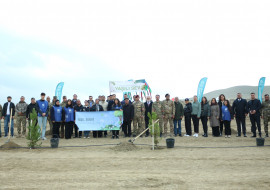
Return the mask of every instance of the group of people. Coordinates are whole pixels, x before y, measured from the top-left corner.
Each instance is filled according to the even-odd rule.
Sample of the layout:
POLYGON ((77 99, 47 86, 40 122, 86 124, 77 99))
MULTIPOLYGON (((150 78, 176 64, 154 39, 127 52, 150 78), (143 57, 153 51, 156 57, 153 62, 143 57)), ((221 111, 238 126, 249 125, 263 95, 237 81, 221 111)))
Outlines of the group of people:
MULTIPOLYGON (((159 121, 160 133, 160 137, 175 136, 182 136, 182 132, 181 121, 184 119, 186 133, 183 135, 188 137, 190 136, 199 137, 199 125, 200 119, 203 127, 203 137, 208 137, 208 121, 210 121, 210 126, 212 129, 212 136, 219 137, 224 134, 226 139, 231 137, 231 120, 236 119, 237 127, 237 138, 242 136, 247 137, 246 128, 246 117, 249 115, 252 127, 251 126, 252 137, 256 137, 258 128, 258 135, 262 137, 261 126, 261 117, 264 121, 265 137, 268 137, 268 123, 270 120, 270 104, 269 95, 265 94, 265 98, 262 104, 259 100, 255 98, 255 93, 251 93, 251 101, 242 98, 242 94, 238 93, 235 101, 230 106, 230 103, 223 94, 220 95, 218 101, 213 97, 209 103, 206 97, 203 97, 201 102, 198 101, 198 97, 194 95, 192 103, 187 97, 183 105, 177 96, 172 102, 169 94, 165 94, 165 100, 161 101, 159 95, 155 95, 155 102, 152 101, 150 96, 147 96, 145 103, 141 102, 139 95, 134 95, 132 102, 125 93, 124 100, 120 101, 115 94, 108 96, 106 100, 104 96, 100 96, 94 101, 92 96, 89 96, 89 100, 84 100, 84 106, 74 93, 73 99, 68 99, 64 95, 61 104, 55 95, 52 101, 49 96, 45 99, 46 94, 41 92, 41 99, 36 101, 35 98, 31 98, 31 102, 29 105, 25 102, 25 98, 22 96, 16 106, 12 101, 11 95, 7 97, 7 101, 2 107, 0 104, 0 113, 1 119, 4 119, 4 129, 5 137, 7 137, 9 130, 8 124, 11 120, 11 137, 14 137, 14 117, 16 112, 16 124, 18 133, 17 138, 25 137, 27 119, 31 123, 30 113, 35 109, 38 117, 37 122, 33 125, 39 125, 41 133, 41 139, 46 141, 46 131, 47 121, 49 122, 50 130, 50 134, 54 138, 60 138, 71 139, 73 134, 73 138, 90 138, 90 131, 80 131, 75 122, 76 112, 107 111, 119 110, 123 111, 123 123, 121 127, 125 137, 138 136, 145 129, 149 128, 149 120, 148 113, 155 112, 159 121), (193 122, 194 133, 192 133, 192 124, 193 122), (133 130, 131 128, 133 122, 133 130)), ((107 137, 109 131, 92 131, 93 138, 107 137)), ((119 130, 113 130, 111 139, 119 139, 119 130)), ((146 130, 145 137, 149 137, 149 130, 146 130)), ((0 123, 0 138, 1 136, 1 121, 0 123)))

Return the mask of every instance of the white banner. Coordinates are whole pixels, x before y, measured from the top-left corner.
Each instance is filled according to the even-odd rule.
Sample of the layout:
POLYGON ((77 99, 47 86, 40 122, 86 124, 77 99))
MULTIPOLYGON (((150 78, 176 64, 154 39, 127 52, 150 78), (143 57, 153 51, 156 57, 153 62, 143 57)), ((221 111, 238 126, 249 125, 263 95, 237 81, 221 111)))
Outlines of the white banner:
POLYGON ((109 84, 111 94, 112 92, 115 93, 132 92, 140 92, 145 90, 145 83, 137 83, 134 81, 110 81, 109 84))

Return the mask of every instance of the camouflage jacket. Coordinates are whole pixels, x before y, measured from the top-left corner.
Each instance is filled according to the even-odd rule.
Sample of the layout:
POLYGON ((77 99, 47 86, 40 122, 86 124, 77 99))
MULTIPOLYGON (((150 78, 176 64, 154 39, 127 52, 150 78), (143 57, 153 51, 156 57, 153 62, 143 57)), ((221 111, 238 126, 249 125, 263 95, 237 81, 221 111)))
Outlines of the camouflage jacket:
POLYGON ((261 110, 263 115, 264 116, 268 116, 266 115, 270 116, 270 100, 268 101, 264 101, 262 104, 261 110))
POLYGON ((28 104, 25 102, 20 102, 16 104, 15 110, 17 114, 17 116, 26 116, 26 113, 28 104), (19 115, 19 113, 20 112, 23 114, 19 115))
POLYGON ((158 115, 162 115, 162 102, 160 101, 157 102, 156 100, 153 104, 153 112, 154 112, 158 115))
POLYGON ((134 101, 136 102, 133 102, 134 110, 134 116, 139 117, 144 116, 145 112, 144 104, 143 103, 139 101, 138 102, 134 101))
POLYGON ((174 115, 175 113, 175 105, 173 101, 171 100, 166 101, 168 100, 164 100, 162 103, 162 108, 163 114, 169 114, 174 115))
POLYGON ((65 108, 67 103, 66 102, 63 102, 59 105, 64 108, 64 106, 65 108))

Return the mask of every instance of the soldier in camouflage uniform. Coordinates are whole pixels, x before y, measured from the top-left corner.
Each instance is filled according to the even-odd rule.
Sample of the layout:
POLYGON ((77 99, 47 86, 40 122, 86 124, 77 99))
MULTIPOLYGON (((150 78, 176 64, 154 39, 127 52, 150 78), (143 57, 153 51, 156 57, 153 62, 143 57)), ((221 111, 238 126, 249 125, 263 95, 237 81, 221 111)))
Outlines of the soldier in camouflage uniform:
POLYGON ((171 100, 170 99, 170 95, 168 94, 165 95, 166 98, 167 99, 162 102, 162 108, 164 120, 163 119, 164 125, 164 135, 166 138, 167 134, 167 125, 168 121, 170 125, 170 136, 173 136, 174 131, 174 127, 173 122, 175 111, 175 105, 173 101, 171 100))
POLYGON ((153 113, 154 111, 157 115, 157 119, 159 119, 160 136, 161 138, 163 131, 163 121, 162 102, 160 100, 160 95, 156 95, 156 100, 153 104, 153 113))
POLYGON ((2 113, 2 105, 0 103, 0 138, 1 136, 1 127, 2 113))
POLYGON ((25 98, 23 96, 20 98, 20 102, 16 105, 15 110, 17 115, 16 120, 16 125, 18 133, 18 138, 23 137, 25 137, 26 133, 26 113, 28 104, 25 102, 25 98), (23 131, 21 134, 21 127, 23 127, 23 131))
POLYGON ((269 137, 268 132, 268 123, 270 120, 270 103, 269 96, 267 93, 265 96, 265 100, 262 104, 262 115, 263 113, 262 117, 264 121, 264 128, 266 135, 265 137, 269 137))
MULTIPOLYGON (((64 138, 65 133, 64 128, 64 122, 62 122, 60 127, 61 127, 60 137, 63 138, 64 138)), ((63 108, 66 107, 67 103, 67 97, 65 96, 63 96, 63 102, 59 105, 63 108)))
POLYGON ((133 136, 136 136, 142 132, 143 124, 142 122, 144 117, 145 112, 144 105, 139 99, 139 95, 136 95, 135 100, 133 103, 134 108, 134 112, 133 127, 133 136))

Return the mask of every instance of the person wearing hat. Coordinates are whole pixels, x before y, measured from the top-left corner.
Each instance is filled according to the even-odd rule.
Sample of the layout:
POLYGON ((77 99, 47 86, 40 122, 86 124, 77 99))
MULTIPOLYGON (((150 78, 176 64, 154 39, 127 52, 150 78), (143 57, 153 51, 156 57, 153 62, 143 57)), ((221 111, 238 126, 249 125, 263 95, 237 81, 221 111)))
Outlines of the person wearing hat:
POLYGON ((191 136, 192 132, 191 127, 191 118, 192 108, 192 104, 190 103, 188 98, 186 98, 185 101, 184 111, 185 123, 185 127, 186 133, 187 134, 183 135, 188 137, 191 136))
POLYGON ((156 95, 156 100, 153 104, 153 113, 154 111, 157 115, 157 119, 159 119, 160 137, 162 137, 163 129, 163 119, 162 106, 162 102, 160 100, 160 95, 156 95))
POLYGON ((174 133, 174 127, 173 122, 175 115, 175 105, 173 101, 171 99, 170 101, 170 96, 171 95, 167 94, 165 96, 166 99, 162 102, 162 107, 164 122, 164 135, 166 138, 168 130, 167 128, 167 124, 169 121, 170 129, 170 136, 172 137, 174 133))
POLYGON ((16 119, 16 123, 18 134, 17 138, 24 137, 25 137, 26 133, 26 113, 28 104, 25 101, 25 97, 23 96, 21 96, 20 101, 21 102, 17 103, 15 108, 17 116, 16 119), (21 131, 21 126, 23 129, 22 134, 21 131))
POLYGON ((11 102, 12 98, 13 97, 9 96, 7 98, 7 102, 4 104, 2 112, 2 119, 4 119, 4 125, 5 137, 7 137, 9 131, 8 124, 10 121, 10 116, 11 118, 11 136, 14 137, 14 120, 15 110, 15 106, 13 102, 11 102), (12 112, 11 114, 11 110, 12 108, 12 112))
POLYGON ((270 120, 270 104, 269 95, 267 94, 266 93, 264 97, 265 97, 264 103, 263 101, 262 106, 262 117, 264 121, 264 125, 265 137, 269 137, 268 132, 268 123, 270 120))
POLYGON ((57 99, 56 98, 54 106, 50 109, 50 113, 52 124, 53 122, 52 134, 52 138, 58 138, 60 137, 59 132, 60 127, 62 122, 63 109, 60 105, 60 101, 57 99))
POLYGON ((41 138, 42 140, 46 140, 47 138, 45 136, 46 132, 47 116, 48 118, 49 109, 49 105, 48 101, 45 100, 45 95, 46 95, 45 93, 41 93, 41 99, 37 101, 37 105, 38 119, 38 123, 40 127, 42 133, 41 134, 41 138))
POLYGON ((136 95, 135 97, 135 101, 133 102, 134 110, 133 127, 133 137, 137 136, 138 135, 142 132, 143 127, 142 126, 142 122, 145 114, 145 110, 144 105, 139 99, 140 98, 139 95, 136 95))

